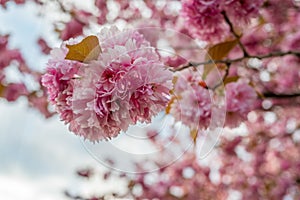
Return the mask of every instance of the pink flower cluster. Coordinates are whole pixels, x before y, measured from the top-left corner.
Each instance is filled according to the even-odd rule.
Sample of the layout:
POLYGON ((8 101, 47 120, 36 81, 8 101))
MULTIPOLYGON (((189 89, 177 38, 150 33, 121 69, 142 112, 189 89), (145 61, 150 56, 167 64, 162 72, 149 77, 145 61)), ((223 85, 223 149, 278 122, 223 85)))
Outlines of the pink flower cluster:
POLYGON ((64 46, 56 50, 55 54, 59 55, 48 62, 47 73, 42 77, 43 85, 48 88, 49 96, 50 101, 55 105, 63 121, 70 124, 69 128, 74 133, 92 141, 96 141, 104 139, 109 139, 116 136, 122 131, 126 131, 128 127, 138 121, 145 122, 150 122, 152 116, 163 110, 169 100, 169 92, 172 87, 172 73, 166 69, 162 62, 159 61, 158 55, 146 40, 136 31, 129 30, 122 32, 115 27, 109 29, 104 28, 98 35, 102 52, 97 59, 86 64, 75 61, 64 60, 64 57, 67 52, 64 46))
POLYGON ((11 83, 7 85, 2 95, 4 95, 2 96, 8 100, 6 101, 13 102, 11 101, 16 101, 19 97, 23 95, 25 96, 29 94, 29 93, 26 87, 23 83, 11 83))
MULTIPOLYGON (((6 67, 14 60, 15 60, 18 62, 23 64, 24 62, 24 60, 19 50, 17 49, 9 49, 8 47, 8 43, 9 35, 0 36, 0 70, 4 69, 6 67)), ((1 70, 0 72, 1 74, 1 70)))
POLYGON ((300 175, 299 166, 300 166, 299 129, 296 128, 299 126, 299 106, 279 106, 269 112, 277 119, 271 122, 264 111, 253 112, 253 118, 246 124, 250 134, 243 136, 237 136, 233 139, 224 139, 221 145, 222 151, 220 155, 222 159, 222 167, 220 171, 222 177, 226 178, 227 185, 232 189, 240 191, 242 199, 284 199, 287 197, 291 199, 299 199, 300 196, 298 183, 300 175))
POLYGON ((24 72, 20 69, 23 64, 24 66, 25 62, 20 51, 17 49, 9 49, 8 47, 8 43, 9 35, 0 36, 0 97, 2 97, 6 99, 6 100, 10 102, 15 101, 21 96, 27 96, 29 93, 27 89, 25 84, 23 83, 8 82, 6 79, 6 75, 4 69, 8 67, 14 62, 11 61, 15 61, 15 65, 19 67, 18 69, 20 73, 24 72))
POLYGON ((200 128, 201 129, 206 128, 209 126, 211 118, 211 109, 212 105, 210 96, 209 92, 210 91, 198 84, 202 81, 198 74, 191 70, 186 70, 179 74, 178 73, 178 78, 175 85, 174 90, 174 101, 171 105, 170 113, 174 116, 177 121, 180 121, 184 124, 188 126, 192 129, 196 129, 200 128))
POLYGON ((263 5, 264 1, 265 0, 225 0, 223 3, 224 9, 225 11, 235 24, 239 24, 247 22, 253 17, 256 17, 258 14, 259 8, 263 5))
MULTIPOLYGON (((213 94, 206 88, 206 84, 204 83, 199 75, 192 70, 186 70, 178 74, 178 77, 174 89, 174 96, 170 103, 170 113, 174 116, 177 121, 180 121, 184 124, 195 130, 208 128, 211 122, 213 104, 212 103, 213 94)), ((225 87, 227 116, 225 126, 234 127, 238 126, 241 122, 247 118, 247 114, 256 107, 257 95, 253 88, 244 81, 241 80, 236 82, 228 83, 225 87)))
POLYGON ((183 0, 182 5, 181 15, 185 18, 186 22, 186 26, 191 34, 196 38, 206 41, 212 42, 224 39, 229 33, 229 27, 226 23, 223 16, 222 12, 226 13, 230 20, 238 24, 243 24, 249 21, 250 18, 256 16, 258 12, 259 7, 263 4, 263 0, 223 0, 183 0))
POLYGON ((186 26, 191 34, 196 38, 207 41, 220 40, 225 35, 223 34, 228 32, 228 28, 225 23, 225 22, 221 13, 221 6, 220 8, 221 0, 204 1, 206 0, 184 0, 182 3, 182 15, 186 21, 186 26))
POLYGON ((73 10, 72 11, 72 16, 71 14, 72 19, 68 22, 66 23, 64 28, 61 32, 60 34, 60 38, 63 40, 66 40, 77 36, 82 35, 84 26, 88 25, 89 20, 89 16, 90 18, 92 14, 83 10, 79 10, 75 9, 73 10))
POLYGON ((225 86, 226 95, 227 113, 226 121, 226 125, 230 127, 236 127, 242 120, 246 120, 247 116, 247 115, 251 110, 255 108, 255 104, 257 99, 257 95, 253 88, 246 83, 242 81, 240 81, 236 82, 230 83, 225 86))
MULTIPOLYGON (((246 122, 247 130, 241 135, 229 131, 221 137, 220 143, 217 147, 216 154, 212 153, 204 160, 197 158, 197 150, 185 153, 178 161, 167 167, 162 167, 156 172, 138 174, 136 177, 128 176, 130 194, 135 199, 164 199, 168 200, 179 199, 191 200, 198 199, 212 199, 221 200, 237 198, 246 200, 261 199, 299 199, 300 195, 299 191, 300 163, 300 131, 298 127, 300 123, 299 105, 294 106, 279 106, 271 112, 278 118, 271 123, 266 120, 265 111, 257 111, 253 112, 254 118, 246 122)), ((161 154, 160 162, 153 163, 158 166, 162 166, 166 158, 169 158, 169 154, 165 152, 161 154)), ((154 145, 160 146, 161 144, 157 141, 153 139, 154 145)), ((136 169, 141 169, 140 165, 136 169)), ((146 161, 147 164, 152 161, 146 161)))
POLYGON ((300 60, 298 57, 292 56, 286 56, 280 59, 276 58, 266 60, 265 65, 266 70, 270 75, 271 79, 264 82, 265 88, 270 91, 272 91, 276 93, 282 93, 291 94, 299 92, 300 78, 299 62, 300 60), (276 67, 276 71, 272 71, 270 70, 272 66, 276 67))

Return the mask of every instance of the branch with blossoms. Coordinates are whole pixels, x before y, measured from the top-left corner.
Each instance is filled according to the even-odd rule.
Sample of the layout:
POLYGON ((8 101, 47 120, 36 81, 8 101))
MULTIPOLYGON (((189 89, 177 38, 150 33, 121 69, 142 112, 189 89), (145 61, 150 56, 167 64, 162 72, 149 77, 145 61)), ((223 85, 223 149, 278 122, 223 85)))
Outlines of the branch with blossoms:
MULTIPOLYGON (((225 125, 230 128, 238 127, 243 121, 250 134, 236 135, 232 130, 222 136, 216 151, 217 155, 212 158, 209 167, 200 164, 195 151, 189 152, 182 156, 180 160, 167 167, 161 167, 156 173, 142 173, 133 177, 128 177, 128 196, 137 199, 162 199, 166 200, 183 199, 192 200, 201 198, 222 200, 230 199, 232 191, 238 191, 242 199, 282 199, 288 196, 295 199, 299 198, 299 192, 298 181, 300 176, 298 168, 299 164, 299 140, 296 132, 299 125, 299 102, 293 100, 300 95, 291 88, 299 91, 299 78, 298 74, 299 64, 298 58, 294 60, 289 57, 300 57, 297 39, 297 34, 284 46, 270 34, 270 38, 274 40, 274 45, 266 48, 261 44, 266 35, 253 27, 241 37, 235 31, 234 26, 245 27, 252 17, 257 17, 259 12, 275 26, 282 27, 288 19, 291 25, 296 21, 284 16, 276 18, 281 8, 286 7, 293 9, 291 2, 282 2, 271 0, 268 8, 262 8, 264 1, 257 0, 253 1, 217 1, 187 0, 182 2, 181 16, 184 18, 186 27, 179 30, 198 39, 217 45, 225 40, 227 36, 234 36, 243 54, 229 48, 227 53, 219 59, 214 59, 204 62, 192 62, 195 55, 188 55, 186 60, 191 61, 186 65, 182 65, 182 60, 175 60, 175 64, 181 63, 171 70, 178 76, 173 79, 173 85, 171 98, 167 105, 166 113, 171 114, 175 120, 199 132, 197 139, 203 139, 201 132, 209 126, 212 115, 212 104, 209 91, 201 76, 191 69, 210 64, 223 64, 228 65, 223 75, 223 81, 227 76, 240 78, 225 84, 226 102, 226 118, 225 125), (254 58, 267 60, 263 67, 270 70, 271 81, 263 81, 255 79, 253 72, 264 71, 241 67, 240 75, 236 65, 245 60, 254 58), (218 170, 219 180, 213 182, 215 162, 220 166, 218 170), (258 100, 256 87, 268 101, 258 100), (290 101, 279 104, 282 99, 290 101), (149 183, 151 176, 155 177, 153 181, 149 183), (271 102, 268 98, 277 100, 271 102), (278 58, 282 63, 277 64, 278 58), (235 59, 230 59, 232 54, 235 59)), ((118 119, 119 115, 111 117, 112 113, 119 111, 119 105, 123 104, 128 105, 126 101, 119 101, 111 107, 110 94, 120 95, 121 87, 116 90, 112 83, 118 87, 118 81, 127 86, 122 80, 123 75, 127 76, 128 71, 124 70, 122 66, 131 66, 132 63, 120 62, 125 58, 113 63, 109 70, 100 63, 96 66, 104 67, 104 71, 95 71, 102 76, 99 82, 95 81, 97 85, 97 100, 90 101, 93 106, 89 107, 82 106, 85 113, 82 118, 89 116, 95 111, 91 108, 97 108, 96 113, 98 118, 87 119, 95 124, 100 119, 101 125, 107 127, 101 120, 102 115, 107 119, 118 119)), ((139 99, 145 94, 151 93, 157 99, 158 91, 151 86, 134 95, 134 101, 129 100, 129 104, 141 108, 143 112, 134 112, 129 115, 141 119, 146 116, 140 114, 145 112, 149 114, 139 99)), ((104 59, 108 57, 107 52, 115 50, 113 45, 103 44, 104 59)), ((170 155, 161 154, 160 162, 150 161, 144 162, 160 166, 170 155)), ((128 38, 140 45, 138 33, 134 33, 128 38)), ((274 35, 279 35, 286 31, 286 27, 272 30, 274 35)), ((158 21, 160 25, 165 24, 165 19, 162 14, 158 21)), ((84 129, 87 125, 79 122, 78 129, 84 129)), ((160 143, 151 137, 153 144, 162 147, 160 143)), ((69 123, 73 124, 77 119, 75 114, 69 123)), ((289 30, 291 34, 298 31, 289 26, 289 30)), ((89 83, 80 85, 81 87, 94 85, 89 83)), ((117 45, 128 48, 125 43, 117 45)), ((92 69, 86 69, 86 78, 88 73, 92 69)), ((135 59, 129 54, 130 61, 135 59)), ((141 171, 143 165, 136 168, 141 171)), ((154 6, 147 0, 147 5, 154 6)), ((173 26, 176 22, 169 20, 173 26)), ((177 48, 178 52, 185 49, 177 48)), ((143 33, 146 39, 148 33, 143 33)), ((119 38, 112 42, 119 42, 119 38)), ((153 18, 158 17, 154 13, 153 18)), ((149 60, 145 60, 146 66, 149 60)))
MULTIPOLYGON (((285 52, 272 52, 266 55, 252 56, 249 55, 234 59, 215 60, 211 60, 204 62, 190 62, 186 65, 184 65, 173 70, 174 72, 181 71, 189 68, 193 68, 209 64, 226 64, 227 66, 225 73, 223 76, 222 81, 217 84, 212 88, 213 90, 222 85, 223 85, 228 75, 229 69, 231 64, 241 62, 245 60, 255 58, 260 60, 270 58, 281 57, 289 55, 295 56, 300 58, 300 52, 296 51, 289 51, 285 52)), ((268 98, 288 98, 299 97, 300 93, 293 93, 289 94, 279 93, 274 93, 269 91, 264 93, 260 94, 261 99, 268 98)))
POLYGON ((286 52, 272 52, 268 54, 262 55, 251 56, 249 55, 234 59, 215 60, 211 60, 203 62, 190 62, 186 65, 184 65, 180 67, 173 70, 171 70, 175 72, 177 71, 181 71, 188 68, 193 67, 195 67, 208 64, 224 64, 229 65, 233 63, 240 62, 247 59, 256 58, 261 60, 262 59, 277 57, 280 57, 289 55, 293 55, 299 57, 300 57, 300 52, 296 51, 288 51, 286 52))
MULTIPOLYGON (((188 0, 176 1, 170 0, 152 1, 94 0, 94 9, 86 10, 72 2, 58 1, 33 1, 46 8, 52 3, 59 13, 67 17, 54 22, 54 27, 57 38, 62 44, 52 50, 44 73, 39 73, 27 66, 21 52, 8 48, 8 36, 0 37, 0 97, 10 102, 16 101, 20 96, 25 97, 31 105, 37 108, 47 117, 53 116, 47 104, 52 105, 62 121, 69 126, 70 131, 96 145, 102 145, 128 131, 131 126, 135 128, 138 123, 154 123, 155 116, 161 113, 172 120, 166 132, 172 136, 163 138, 157 127, 145 128, 146 138, 156 149, 163 150, 156 159, 137 162, 134 169, 138 174, 125 176, 128 182, 127 191, 122 197, 136 199, 190 200, 201 199, 227 200, 233 198, 234 194, 242 199, 299 199, 300 124, 299 95, 300 76, 299 72, 300 60, 300 23, 299 2, 291 0, 251 0, 188 0), (199 161, 198 149, 199 141, 204 141, 209 145, 213 143, 214 135, 206 132, 211 129, 210 125, 215 123, 225 128, 214 153, 205 158, 205 165, 199 161), (36 90, 29 90, 25 83, 10 82, 6 69, 14 65, 23 76, 30 75, 38 86, 36 90), (195 40, 205 41, 209 46, 205 61, 200 63, 201 56, 195 48, 195 40), (190 141, 194 148, 177 158, 172 148, 166 145, 174 141, 176 147, 181 148, 190 141), (175 57, 159 52, 165 44, 169 44, 175 57), (173 155, 176 161, 167 167, 165 165, 173 155), (155 166, 156 172, 146 173, 149 166, 155 166), (187 140, 173 139, 177 135, 188 138, 187 140), (186 128, 186 134, 179 130, 178 125, 186 128), (241 134, 230 128, 238 128, 244 130, 241 134), (216 63, 217 70, 210 69, 216 63), (174 30, 174 34, 165 30, 174 30), (220 72, 220 77, 216 75, 216 71, 220 72), (137 29, 126 29, 131 26, 137 29)), ((71 190, 63 194, 70 199, 102 199, 118 197, 113 190, 109 195, 82 195, 71 190)), ((51 48, 47 44, 47 39, 39 38, 38 43, 45 54, 49 54, 51 48)), ((88 177, 92 175, 83 171, 78 175, 88 177)), ((10 2, 26 4, 28 2, 15 0, 10 2)), ((0 3, 5 9, 7 1, 1 1, 0 3)), ((107 173, 102 180, 107 181, 107 173)), ((50 13, 44 12, 43 17, 50 13)), ((120 165, 120 171, 125 171, 120 165)))

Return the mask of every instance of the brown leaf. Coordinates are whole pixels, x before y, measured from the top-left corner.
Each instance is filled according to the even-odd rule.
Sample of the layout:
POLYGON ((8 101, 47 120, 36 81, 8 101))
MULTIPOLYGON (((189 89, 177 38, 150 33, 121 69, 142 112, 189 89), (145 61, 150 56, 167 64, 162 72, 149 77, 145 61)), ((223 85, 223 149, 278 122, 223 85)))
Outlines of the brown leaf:
POLYGON ((196 129, 192 129, 190 132, 190 136, 194 143, 195 144, 196 144, 198 135, 198 130, 196 129))
POLYGON ((0 97, 3 97, 3 94, 6 88, 5 86, 0 83, 0 97))
MULTIPOLYGON (((205 60, 208 61, 213 61, 220 60, 226 56, 227 56, 230 51, 237 45, 238 41, 237 39, 233 40, 232 40, 220 43, 210 47, 206 55, 205 60)), ((213 62, 205 65, 204 66, 203 78, 204 80, 209 73, 214 67, 214 63, 213 62)))
POLYGON ((66 45, 66 46, 69 50, 68 54, 66 55, 65 59, 78 61, 86 63, 92 60, 96 60, 101 52, 102 52, 98 39, 96 36, 89 36, 85 38, 79 43, 74 45, 66 45))
POLYGON ((223 85, 225 85, 232 82, 236 82, 239 78, 239 76, 233 76, 229 77, 226 77, 223 83, 225 84, 223 85))
POLYGON ((211 47, 208 51, 208 57, 209 55, 211 59, 215 60, 219 60, 226 56, 233 48, 238 42, 238 40, 236 39, 234 40, 228 41, 217 44, 211 47))

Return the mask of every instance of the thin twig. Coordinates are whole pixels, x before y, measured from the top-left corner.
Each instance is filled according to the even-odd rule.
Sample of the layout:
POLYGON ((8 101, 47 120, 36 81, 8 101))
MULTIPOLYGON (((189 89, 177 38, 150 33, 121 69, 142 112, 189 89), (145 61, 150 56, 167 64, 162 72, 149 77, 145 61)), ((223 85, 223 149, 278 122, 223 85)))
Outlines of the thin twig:
POLYGON ((226 22, 229 26, 230 28, 230 32, 234 35, 237 40, 239 45, 243 52, 244 56, 247 56, 245 57, 249 56, 249 54, 242 43, 241 43, 240 39, 240 35, 237 34, 234 29, 233 25, 230 20, 226 14, 226 13, 224 10, 222 13, 226 22))
POLYGON ((226 68, 225 73, 221 81, 217 83, 217 84, 210 88, 207 89, 210 89, 215 90, 215 89, 224 84, 224 82, 227 77, 229 73, 230 63, 229 63, 226 68))

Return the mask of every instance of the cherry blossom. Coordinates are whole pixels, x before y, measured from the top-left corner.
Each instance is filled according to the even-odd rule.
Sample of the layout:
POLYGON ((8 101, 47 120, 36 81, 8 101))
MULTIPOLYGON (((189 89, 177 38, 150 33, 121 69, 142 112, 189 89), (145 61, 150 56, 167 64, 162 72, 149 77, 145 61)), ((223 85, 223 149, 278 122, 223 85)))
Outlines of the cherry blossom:
POLYGON ((4 91, 3 94, 4 98, 5 98, 9 101, 14 101, 20 97, 20 96, 24 95, 28 95, 28 92, 26 86, 22 83, 14 83, 7 85, 7 86, 4 91))
POLYGON ((224 12, 237 26, 243 25, 249 21, 251 17, 255 17, 258 15, 258 11, 259 7, 263 5, 263 0, 248 1, 234 0, 214 0, 210 1, 204 0, 184 0, 182 6, 182 10, 181 12, 186 21, 186 26, 191 34, 195 37, 206 41, 213 42, 221 40, 228 36, 229 32, 229 28, 225 21, 224 16, 224 12))
POLYGON ((178 76, 174 89, 174 94, 173 101, 171 101, 170 109, 170 113, 174 116, 177 121, 180 121, 191 128, 196 130, 206 128, 209 126, 211 119, 211 112, 212 104, 210 94, 208 90, 200 85, 198 83, 202 81, 200 76, 195 73, 191 70, 186 70, 178 76))
POLYGON ((121 130, 126 131, 129 125, 134 124, 138 121, 149 123, 154 115, 163 110, 169 99, 169 91, 172 86, 171 81, 172 75, 159 60, 158 55, 145 39, 136 31, 127 31, 121 32, 115 26, 110 29, 103 29, 99 34, 99 38, 102 51, 98 59, 88 64, 84 64, 74 61, 65 60, 63 56, 67 53, 64 47, 58 49, 55 56, 60 58, 57 60, 50 60, 47 68, 47 72, 43 77, 43 85, 48 88, 49 96, 49 100, 56 105, 57 110, 61 115, 61 119, 67 123, 70 123, 70 130, 86 139, 93 141, 97 141, 103 139, 108 139, 117 136, 121 130))
POLYGON ((228 31, 228 27, 224 21, 221 13, 222 9, 220 5, 221 0, 206 1, 204 0, 184 0, 182 7, 182 15, 186 20, 186 25, 189 31, 194 37, 199 38, 206 41, 214 41, 223 39, 227 35, 228 31))
POLYGON ((237 127, 240 121, 245 120, 247 116, 248 113, 255 108, 255 102, 257 98, 257 97, 256 93, 252 87, 251 87, 246 83, 242 81, 240 81, 236 82, 230 83, 225 86, 226 95, 226 99, 227 107, 226 105, 228 115, 226 119, 227 120, 226 124, 231 127, 237 127))

